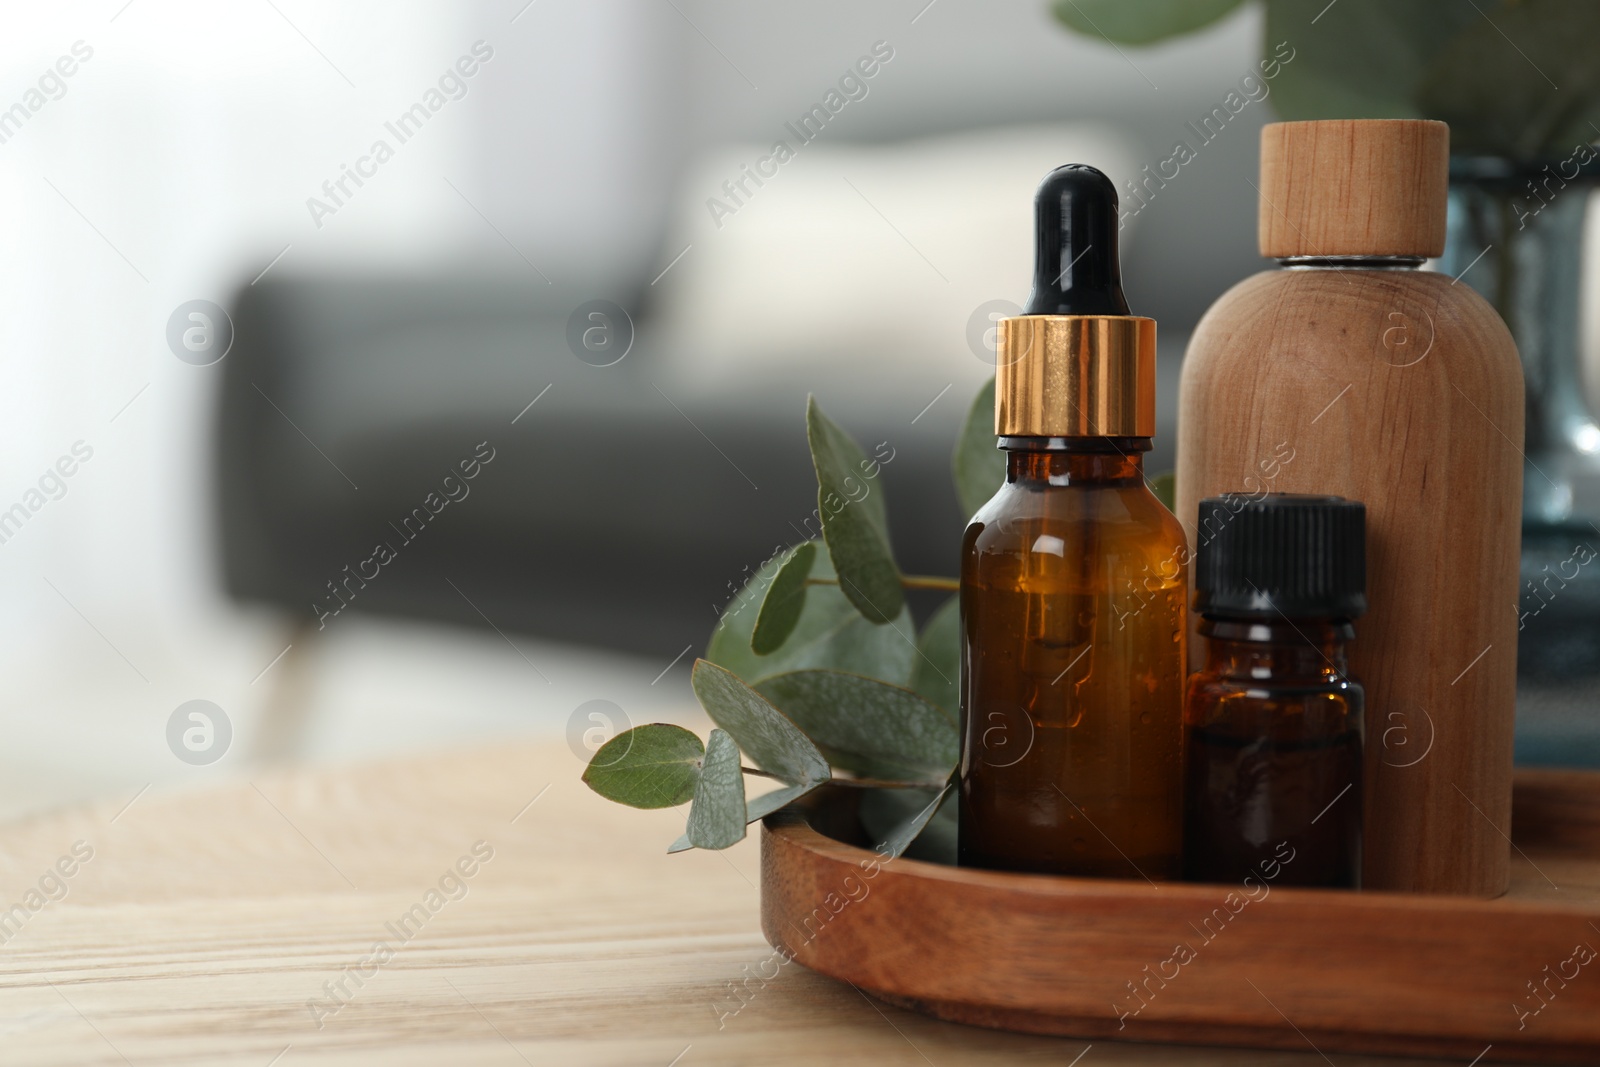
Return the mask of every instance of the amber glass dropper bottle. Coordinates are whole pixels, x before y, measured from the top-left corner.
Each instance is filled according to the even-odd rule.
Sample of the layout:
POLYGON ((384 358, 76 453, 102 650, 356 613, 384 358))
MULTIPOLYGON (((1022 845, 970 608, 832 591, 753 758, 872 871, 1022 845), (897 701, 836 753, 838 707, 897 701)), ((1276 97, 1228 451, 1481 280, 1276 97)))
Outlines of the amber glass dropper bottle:
POLYGON ((1006 483, 973 517, 964 537, 961 570, 963 744, 959 774, 959 862, 966 866, 1151 880, 1176 878, 1181 860, 1182 701, 1186 645, 1187 555, 1181 525, 1146 487, 1142 457, 1154 432, 1155 322, 1128 314, 1117 257, 1117 199, 1113 183, 1094 168, 1069 164, 1048 174, 1036 197, 1036 265, 1032 296, 1022 315, 1000 320, 997 340, 996 431, 1007 458, 1006 483))
POLYGON ((1278 885, 1358 888, 1362 843, 1363 689, 1349 674, 1347 644, 1354 636, 1352 621, 1365 611, 1365 507, 1335 496, 1272 494, 1211 497, 1200 502, 1195 569, 1195 600, 1205 664, 1190 680, 1187 701, 1186 876, 1189 880, 1238 883, 1270 863, 1278 885))

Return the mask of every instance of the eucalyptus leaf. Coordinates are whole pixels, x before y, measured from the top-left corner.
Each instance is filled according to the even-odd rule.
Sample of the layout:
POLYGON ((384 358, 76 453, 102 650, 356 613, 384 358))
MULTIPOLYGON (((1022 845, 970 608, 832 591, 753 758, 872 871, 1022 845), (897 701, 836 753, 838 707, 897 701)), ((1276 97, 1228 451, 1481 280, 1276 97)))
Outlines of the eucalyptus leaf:
POLYGON ((820 781, 815 781, 796 785, 784 786, 748 801, 746 817, 747 822, 755 822, 778 810, 793 801, 811 792, 825 783, 820 781))
POLYGON ((1153 494, 1169 511, 1175 512, 1175 492, 1176 488, 1174 472, 1165 472, 1155 476, 1149 483, 1153 494))
POLYGON ((778 650, 794 631, 803 611, 807 594, 807 585, 817 554, 817 543, 808 541, 792 548, 780 562, 762 600, 751 637, 751 648, 757 655, 768 655, 778 650))
POLYGON ((909 847, 928 826, 955 788, 953 782, 947 782, 943 788, 919 811, 907 818, 876 844, 876 851, 881 855, 896 859, 903 855, 909 847))
MULTIPOLYGON (((891 624, 882 627, 865 620, 835 585, 811 585, 794 629, 779 649, 762 657, 752 650, 752 638, 761 602, 783 562, 780 557, 765 564, 727 607, 708 644, 706 658, 752 683, 776 674, 799 669, 825 667, 870 675, 897 684, 909 684, 916 655, 913 639, 914 627, 909 610, 905 608, 891 624)), ((824 545, 819 545, 810 577, 822 581, 836 576, 824 545)))
POLYGON ((729 734, 739 747, 758 766, 791 786, 826 781, 831 775, 829 764, 809 738, 787 717, 732 673, 706 660, 696 660, 691 677, 692 686, 703 708, 715 723, 729 734))
POLYGON ((702 774, 695 787, 685 835, 696 848, 718 849, 729 847, 745 837, 745 799, 739 749, 730 735, 720 729, 712 729, 707 743, 702 774))
POLYGON ((952 596, 928 621, 918 639, 918 656, 915 662, 910 688, 925 699, 941 708, 955 721, 959 721, 960 609, 959 596, 952 596))
MULTIPOLYGON (((1450 122, 1453 153, 1503 156, 1520 160, 1565 158, 1579 145, 1594 142, 1600 121, 1600 64, 1593 61, 1594 43, 1600 31, 1600 4, 1581 0, 1263 0, 1266 11, 1261 80, 1279 117, 1290 120, 1345 118, 1432 118, 1450 122)), ((1125 44, 1143 44, 1194 31, 1237 7, 1238 0, 1057 0, 1052 9, 1060 22, 1085 35, 1125 44)))
POLYGON ((581 778, 591 789, 610 800, 637 808, 651 809, 677 806, 691 799, 700 780, 705 749, 699 738, 692 732, 674 725, 658 723, 643 725, 617 735, 596 750, 581 778))
POLYGON ((941 780, 949 774, 960 754, 956 717, 911 691, 867 677, 829 670, 809 670, 775 676, 760 683, 757 690, 815 742, 833 766, 867 776, 896 780, 941 780))
POLYGON ((884 624, 897 618, 904 605, 904 593, 889 541, 882 489, 866 473, 877 468, 848 434, 822 413, 813 396, 807 400, 807 434, 818 485, 818 509, 824 538, 839 579, 841 590, 867 620, 884 624))
POLYGON ((1481 13, 1474 11, 1459 32, 1449 35, 1419 82, 1418 97, 1423 114, 1450 122, 1452 152, 1500 155, 1520 159, 1568 156, 1578 144, 1590 144, 1600 135, 1600 63, 1596 59, 1596 41, 1600 39, 1600 5, 1590 0, 1522 0, 1515 4, 1480 0, 1481 13))
POLYGON ((1124 44, 1144 45, 1186 33, 1214 23, 1240 5, 1243 0, 1059 0, 1052 6, 1055 17, 1065 25, 1083 34, 1124 44))
MULTIPOLYGON (((882 841, 892 838, 906 822, 920 815, 939 794, 937 789, 882 788, 865 790, 858 811, 859 821, 871 840, 882 841)), ((904 852, 905 857, 954 866, 957 862, 957 836, 958 824, 956 804, 946 803, 938 807, 935 814, 904 852)))
MULTIPOLYGON (((1426 65, 1426 55, 1452 20, 1445 15, 1433 36, 1415 34, 1400 10, 1410 8, 1431 9, 1440 5, 1433 0, 1369 3, 1364 0, 1344 0, 1327 10, 1309 0, 1267 0, 1263 57, 1279 65, 1276 77, 1268 81, 1272 107, 1283 120, 1342 118, 1419 118, 1413 89, 1426 65)), ((1471 17, 1477 17, 1468 4, 1455 5, 1471 17)))
POLYGON ((998 448, 995 433, 995 383, 992 377, 980 390, 970 406, 959 435, 952 457, 952 466, 957 495, 962 509, 968 516, 974 516, 1005 482, 1005 454, 998 448))
MULTIPOLYGON (((747 824, 755 822, 812 791, 824 783, 820 782, 813 782, 792 786, 784 786, 747 801, 746 805, 745 820, 747 824)), ((695 848, 687 833, 674 841, 667 849, 669 855, 695 848)))

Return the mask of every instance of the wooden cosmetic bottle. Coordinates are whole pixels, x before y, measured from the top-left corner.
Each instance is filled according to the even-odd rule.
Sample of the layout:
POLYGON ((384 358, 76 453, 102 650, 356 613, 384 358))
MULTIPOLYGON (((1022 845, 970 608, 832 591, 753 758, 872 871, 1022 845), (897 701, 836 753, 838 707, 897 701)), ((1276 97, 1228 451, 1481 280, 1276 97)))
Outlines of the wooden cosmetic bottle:
POLYGON ((1369 611, 1352 649, 1352 669, 1366 684, 1364 888, 1496 896, 1508 888, 1524 406, 1522 375, 1514 342, 1496 312, 1468 286, 1418 267, 1444 250, 1449 129, 1443 123, 1405 120, 1275 123, 1262 130, 1259 220, 1260 252, 1283 265, 1243 281, 1221 297, 1200 321, 1188 348, 1181 385, 1177 488, 1178 514, 1196 546, 1213 534, 1196 526, 1200 499, 1221 494, 1283 492, 1340 495, 1366 504, 1369 611))

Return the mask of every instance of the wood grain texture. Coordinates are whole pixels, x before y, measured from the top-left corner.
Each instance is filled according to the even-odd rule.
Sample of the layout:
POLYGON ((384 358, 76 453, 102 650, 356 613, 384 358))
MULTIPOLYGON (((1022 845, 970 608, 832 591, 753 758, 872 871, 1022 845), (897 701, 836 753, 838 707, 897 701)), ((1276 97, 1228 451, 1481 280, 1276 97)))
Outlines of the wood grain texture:
POLYGON ((1496 900, 1271 887, 1270 879, 1250 887, 1057 878, 952 868, 907 860, 879 863, 872 852, 845 842, 851 796, 821 792, 805 812, 784 812, 768 820, 763 849, 763 924, 768 937, 804 964, 938 1017, 1030 1031, 1133 1041, 1198 1041, 1303 1050, 1405 1053, 1480 1062, 1503 1061, 1594 1064, 1600 1057, 1600 958, 1570 963, 1576 945, 1600 946, 1600 774, 1539 771, 1521 776, 1518 856, 1510 894, 1496 900), (1534 999, 1526 983, 1548 981, 1546 1000, 1534 999), (1548 978, 1565 963, 1569 980, 1548 978))
MULTIPOLYGON (((0 908, 19 902, 78 840, 95 850, 65 881, 67 896, 38 908, 0 946, 0 1063, 25 1065, 227 1064, 248 1067, 324 1065, 595 1064, 676 1067, 843 1064, 910 1067, 1074 1062, 1085 1041, 991 1032, 937 1021, 870 1000, 852 987, 776 959, 759 932, 756 836, 726 853, 663 854, 683 828, 684 810, 636 811, 605 802, 579 783, 580 759, 556 742, 494 746, 355 768, 255 772, 248 781, 197 790, 144 793, 123 811, 131 797, 0 826, 0 908), (401 947, 389 931, 478 840, 493 846, 494 856, 401 947), (397 947, 340 1009, 317 1027, 306 1003, 372 954, 379 940, 397 947)), ((1096 1043, 1078 1067, 1326 1067, 1321 1057, 1096 1043)))
POLYGON ((1445 245, 1449 139, 1448 125, 1434 120, 1326 120, 1269 124, 1262 129, 1257 241, 1262 255, 1270 258, 1348 256, 1439 256, 1445 245))
POLYGON ((1193 548, 1206 534, 1195 527, 1199 499, 1225 492, 1333 493, 1367 504, 1369 612, 1357 622, 1351 668, 1366 687, 1366 825, 1364 884, 1371 888, 1494 895, 1507 886, 1522 470, 1523 384, 1515 346, 1499 317, 1479 295, 1441 275, 1421 271, 1277 270, 1256 275, 1230 290, 1207 312, 1192 337, 1184 365, 1180 398, 1177 505, 1193 548))

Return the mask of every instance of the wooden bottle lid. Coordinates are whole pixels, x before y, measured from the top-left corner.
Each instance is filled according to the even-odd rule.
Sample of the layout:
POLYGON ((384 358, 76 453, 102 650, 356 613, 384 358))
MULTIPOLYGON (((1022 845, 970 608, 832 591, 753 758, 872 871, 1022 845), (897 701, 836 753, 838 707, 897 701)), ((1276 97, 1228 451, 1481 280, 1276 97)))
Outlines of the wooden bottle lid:
POLYGON ((1441 255, 1445 242, 1449 133, 1446 123, 1429 120, 1325 120, 1269 124, 1262 129, 1258 237, 1260 252, 1265 257, 1400 256, 1430 257, 1441 255))

